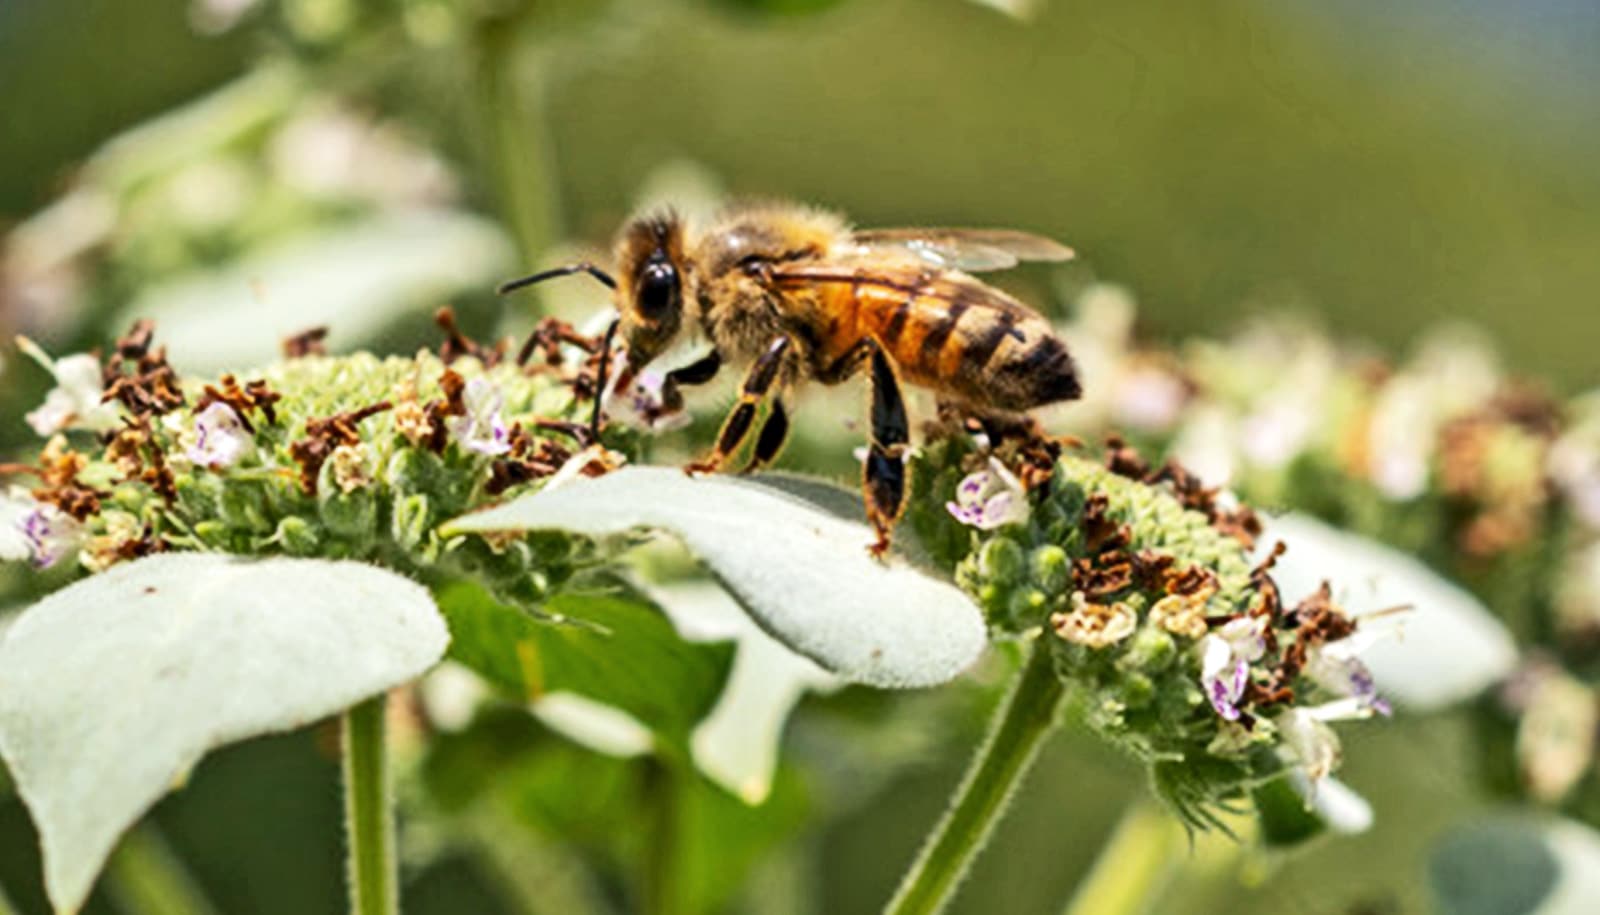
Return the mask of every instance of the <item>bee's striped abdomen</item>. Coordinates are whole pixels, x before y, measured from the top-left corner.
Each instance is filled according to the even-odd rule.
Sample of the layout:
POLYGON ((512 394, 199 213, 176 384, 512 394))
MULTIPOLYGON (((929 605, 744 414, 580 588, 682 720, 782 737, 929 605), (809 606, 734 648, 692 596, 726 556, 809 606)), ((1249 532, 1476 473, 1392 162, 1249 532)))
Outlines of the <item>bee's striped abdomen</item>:
POLYGON ((941 278, 919 289, 873 283, 858 283, 851 292, 860 334, 876 339, 894 359, 906 381, 980 406, 1018 412, 1053 402, 1075 398, 1081 394, 1075 368, 1066 347, 1044 319, 995 290, 972 280, 956 282, 941 278))

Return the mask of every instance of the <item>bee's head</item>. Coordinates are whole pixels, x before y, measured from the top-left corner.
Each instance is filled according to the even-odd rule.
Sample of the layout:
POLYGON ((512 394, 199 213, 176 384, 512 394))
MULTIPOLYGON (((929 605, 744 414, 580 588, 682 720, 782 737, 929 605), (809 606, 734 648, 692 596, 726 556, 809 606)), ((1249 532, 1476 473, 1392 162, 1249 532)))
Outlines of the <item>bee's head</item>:
POLYGON ((619 330, 627 346, 629 367, 634 370, 641 368, 664 350, 677 335, 682 326, 685 285, 684 233, 681 221, 673 214, 667 213, 634 220, 623 229, 617 244, 619 330))

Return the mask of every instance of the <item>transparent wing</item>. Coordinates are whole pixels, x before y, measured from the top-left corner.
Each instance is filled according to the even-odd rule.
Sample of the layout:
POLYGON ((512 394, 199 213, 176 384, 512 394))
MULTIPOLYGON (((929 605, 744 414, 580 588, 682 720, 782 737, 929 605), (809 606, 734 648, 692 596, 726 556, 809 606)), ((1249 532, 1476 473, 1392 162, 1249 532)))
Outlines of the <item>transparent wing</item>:
POLYGON ((1043 236, 1014 230, 945 228, 904 228, 857 231, 852 240, 863 255, 874 249, 892 248, 910 252, 928 263, 942 268, 977 272, 1007 269, 1023 261, 1065 261, 1075 256, 1071 249, 1043 236))

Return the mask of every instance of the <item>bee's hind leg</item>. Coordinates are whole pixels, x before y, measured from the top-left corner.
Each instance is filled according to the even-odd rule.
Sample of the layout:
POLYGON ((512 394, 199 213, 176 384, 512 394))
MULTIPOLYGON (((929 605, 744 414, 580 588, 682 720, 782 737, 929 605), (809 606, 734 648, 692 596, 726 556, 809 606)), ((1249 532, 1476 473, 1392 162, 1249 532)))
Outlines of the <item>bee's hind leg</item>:
MULTIPOLYGON (((690 474, 717 472, 739 448, 751 431, 759 405, 777 386, 786 364, 792 357, 792 343, 786 335, 775 338, 751 367, 745 377, 738 402, 723 423, 713 450, 706 458, 687 465, 683 469, 690 474)), ((757 461, 762 455, 762 445, 766 444, 774 417, 782 417, 781 425, 770 431, 778 435, 778 442, 768 445, 773 458, 787 433, 787 414, 781 410, 781 402, 775 402, 774 409, 763 429, 757 444, 757 461)))
POLYGON ((871 349, 871 438, 863 471, 862 486, 867 516, 875 531, 876 539, 867 549, 874 557, 882 558, 890 547, 894 526, 903 512, 909 476, 904 457, 909 445, 909 424, 899 382, 889 358, 878 346, 871 349))

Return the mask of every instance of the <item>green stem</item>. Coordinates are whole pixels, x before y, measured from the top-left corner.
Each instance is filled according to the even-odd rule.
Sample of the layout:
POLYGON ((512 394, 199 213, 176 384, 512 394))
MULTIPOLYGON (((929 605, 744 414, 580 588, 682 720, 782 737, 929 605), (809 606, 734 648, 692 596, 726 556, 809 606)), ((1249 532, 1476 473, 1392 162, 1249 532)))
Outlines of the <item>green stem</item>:
POLYGON ((484 153, 503 213, 516 238, 523 263, 534 264, 559 233, 560 212, 552 178, 555 170, 552 144, 546 122, 543 85, 533 65, 521 66, 525 58, 518 53, 518 21, 517 17, 488 18, 479 28, 477 41, 479 64, 477 100, 484 153))
POLYGON ((398 878, 395 854, 395 829, 385 739, 385 719, 386 695, 377 695, 345 711, 343 718, 343 770, 347 848, 347 875, 352 915, 395 915, 398 911, 398 878))
POLYGON ((1035 646, 996 717, 989 732, 964 777, 953 802, 884 911, 890 915, 919 915, 941 911, 948 902, 1002 815, 1009 800, 1029 768, 1045 738, 1053 731, 1065 692, 1046 648, 1035 646))
MULTIPOLYGON (((149 823, 144 823, 128 833, 120 843, 108 866, 106 877, 107 890, 119 910, 130 915, 208 915, 216 911, 159 831, 149 823)), ((8 911, 4 905, 0 905, 0 915, 8 911)))
POLYGON ((11 902, 9 898, 5 893, 3 887, 0 887, 0 915, 18 915, 18 911, 11 902))
POLYGON ((1150 911, 1183 862, 1185 836, 1183 830, 1166 812, 1147 798, 1141 798, 1128 808, 1066 908, 1063 915, 1140 915, 1150 911))

